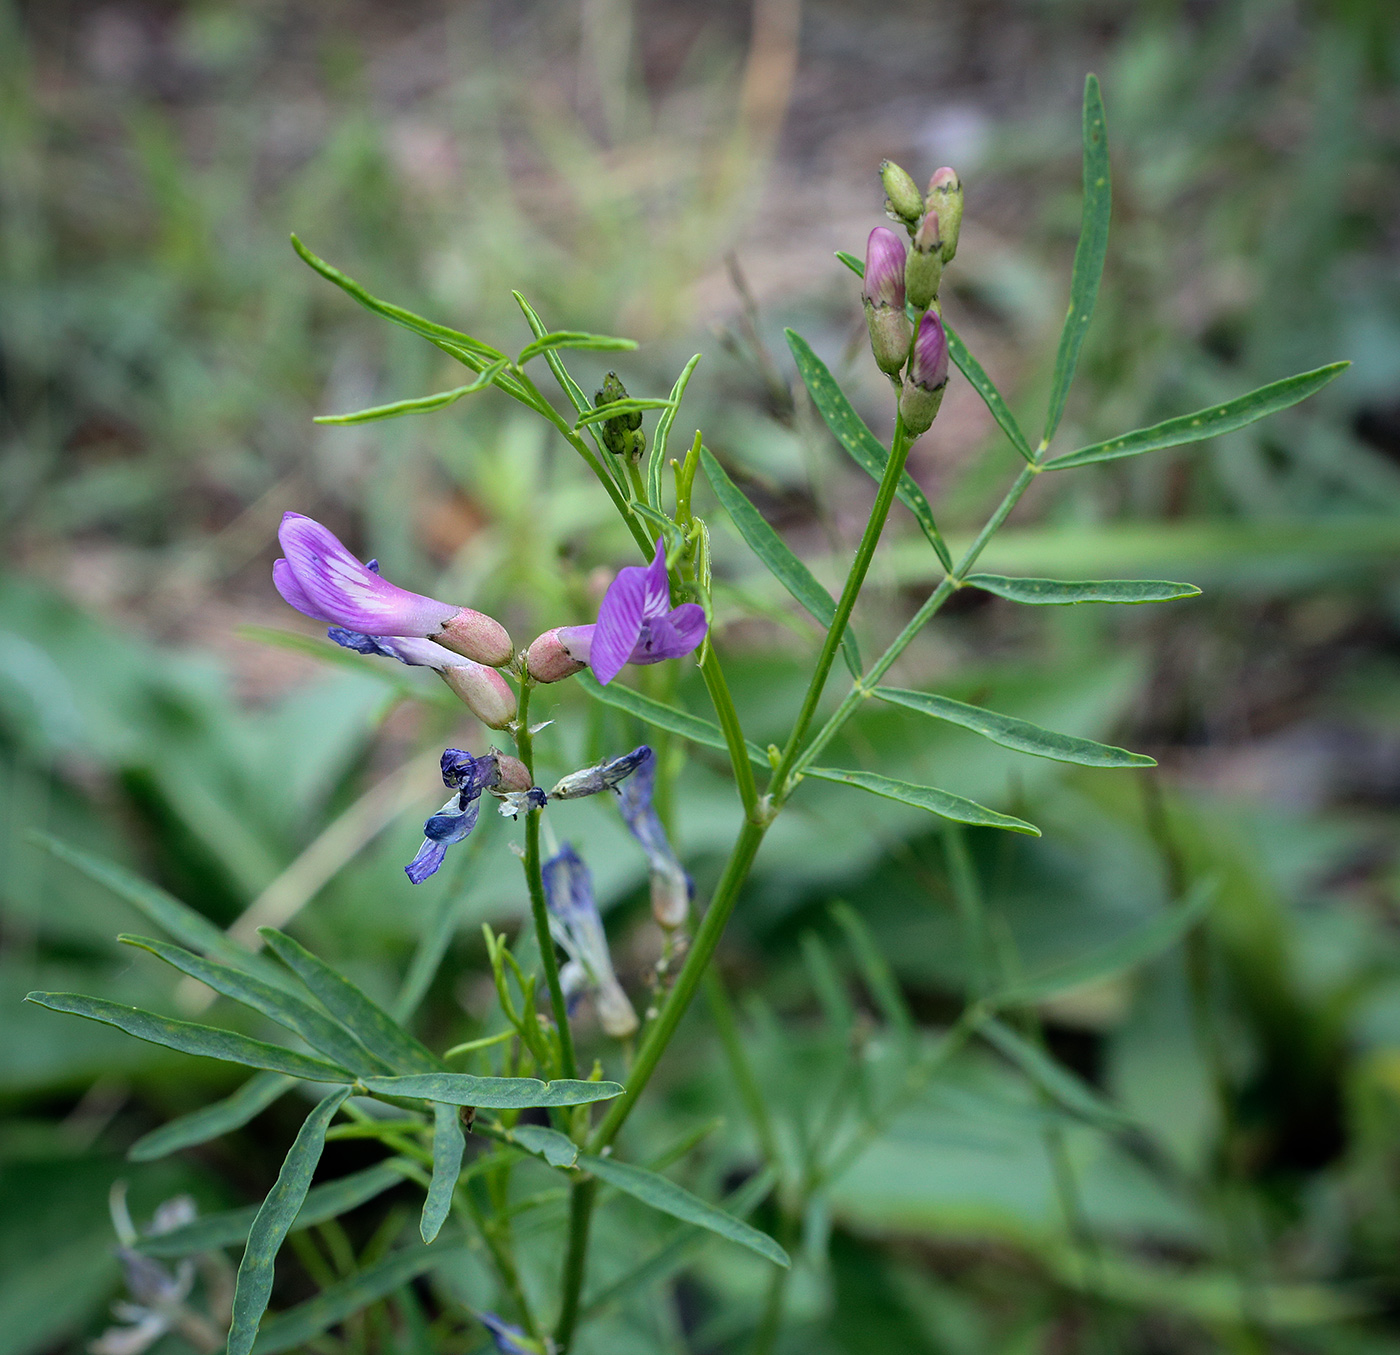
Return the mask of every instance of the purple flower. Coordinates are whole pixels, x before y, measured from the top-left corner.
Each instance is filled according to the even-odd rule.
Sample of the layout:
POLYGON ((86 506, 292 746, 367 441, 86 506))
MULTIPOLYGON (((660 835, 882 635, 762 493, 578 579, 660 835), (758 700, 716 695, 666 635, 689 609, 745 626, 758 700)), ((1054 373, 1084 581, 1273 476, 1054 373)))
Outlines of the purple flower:
POLYGON ((286 557, 273 563, 274 583, 287 603, 307 615, 357 633, 378 636, 429 638, 473 660, 495 667, 509 662, 514 652, 508 633, 496 620, 469 608, 459 608, 394 586, 351 554, 331 531, 308 517, 289 512, 284 515, 278 536, 286 557))
POLYGON ((477 823, 481 794, 501 781, 500 759, 494 752, 478 758, 463 750, 449 748, 441 756, 441 771, 443 783, 455 792, 435 815, 429 817, 424 826, 425 838, 417 853, 405 870, 412 884, 422 883, 440 868, 448 847, 466 839, 477 823))
POLYGON ((600 684, 609 684, 627 663, 648 664, 686 655, 699 646, 708 630, 703 608, 697 603, 685 603, 671 608, 663 541, 658 539, 652 565, 623 567, 605 594, 596 625, 558 628, 554 634, 573 659, 590 664, 600 684))
POLYGON ((632 1034, 638 1027, 637 1016, 615 976, 604 929, 595 899, 589 870, 567 842, 543 865, 542 876, 553 938, 570 957, 559 973, 566 995, 572 999, 586 992, 592 995, 601 1026, 607 1034, 620 1039, 632 1034))
POLYGON ((931 426, 941 404, 948 377, 948 349, 945 331, 937 311, 930 309, 922 317, 914 342, 907 380, 900 395, 899 411, 906 430, 912 438, 919 436, 931 426))
POLYGON ((639 761, 634 774, 612 787, 618 797, 620 811, 628 827, 645 852, 650 870, 652 911, 657 923, 669 930, 682 926, 686 920, 693 891, 692 881, 676 856, 653 804, 657 760, 649 747, 643 747, 646 757, 639 761))
POLYGON ((867 244, 862 295, 864 300, 876 306, 889 306, 902 310, 905 302, 905 277, 906 248, 895 233, 886 227, 876 227, 870 233, 867 244))

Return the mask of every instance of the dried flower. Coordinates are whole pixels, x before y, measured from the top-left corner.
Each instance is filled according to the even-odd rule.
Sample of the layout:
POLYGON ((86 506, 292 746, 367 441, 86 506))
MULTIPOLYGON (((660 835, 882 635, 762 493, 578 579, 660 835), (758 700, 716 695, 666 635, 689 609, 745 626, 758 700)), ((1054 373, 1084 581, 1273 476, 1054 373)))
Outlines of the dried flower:
POLYGON ((441 755, 442 782, 455 792, 424 825, 425 839, 405 871, 412 883, 422 883, 440 868, 448 847, 467 839, 478 821, 480 796, 488 790, 506 795, 516 792, 507 788, 530 782, 523 764, 494 750, 479 758, 463 750, 449 748, 441 755))
POLYGON ((642 847, 647 857, 650 874, 651 905, 654 918, 664 929, 673 930, 686 922, 693 893, 692 881, 674 852, 653 802, 657 764, 652 750, 645 746, 635 752, 646 754, 636 764, 635 773, 612 788, 618 796, 620 811, 629 829, 642 847))

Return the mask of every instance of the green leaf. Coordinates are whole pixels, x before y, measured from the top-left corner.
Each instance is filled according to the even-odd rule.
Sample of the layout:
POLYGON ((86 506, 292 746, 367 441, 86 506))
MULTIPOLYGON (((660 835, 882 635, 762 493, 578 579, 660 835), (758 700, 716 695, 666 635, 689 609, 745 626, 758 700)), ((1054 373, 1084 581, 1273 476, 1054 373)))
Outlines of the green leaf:
POLYGON ((350 1083, 355 1075, 334 1065, 277 1046, 213 1027, 163 1017, 149 1011, 79 994, 31 991, 24 1000, 55 1010, 116 1026, 137 1038, 182 1052, 263 1069, 313 1081, 350 1083))
POLYGON ((179 942, 195 950, 215 956, 234 967, 256 973, 270 982, 283 979, 276 966, 230 940, 223 931, 203 915, 150 882, 114 862, 98 857, 59 839, 37 832, 29 837, 33 843, 110 890, 179 942))
POLYGON ((834 256, 847 267, 859 278, 863 280, 865 268, 863 260, 848 251, 837 250, 834 256))
MULTIPOLYGON (((309 1189, 289 1231, 304 1229, 347 1213, 406 1180, 406 1164, 398 1160, 391 1160, 309 1189)), ((202 1216, 181 1227, 162 1234, 142 1237, 135 1245, 135 1249, 151 1257, 172 1258, 244 1244, 260 1209, 256 1205, 202 1216)))
POLYGON ((392 1068, 420 1071, 437 1070, 442 1062, 350 981, 284 933, 266 926, 258 931, 270 948, 297 976, 318 1001, 367 1049, 392 1068))
POLYGON ((516 364, 522 366, 536 356, 547 351, 562 348, 608 351, 634 350, 638 346, 636 341, 625 338, 595 334, 579 331, 556 331, 541 335, 521 350, 516 364))
POLYGON ((401 1250, 350 1276, 297 1306, 268 1320, 258 1333, 252 1355, 274 1355, 306 1345, 323 1332, 400 1288, 418 1276, 447 1260, 462 1258, 466 1248, 429 1248, 425 1246, 401 1250))
POLYGON ((1216 896, 1215 881, 1203 881, 1176 906, 1165 910, 1145 926, 1087 956, 1022 980, 987 998, 988 1005, 996 1007, 1034 1003, 1058 993, 1103 980, 1134 967, 1166 951, 1200 921, 1216 896))
MULTIPOLYGON (((796 601, 821 625, 829 630, 835 620, 836 602, 730 478, 708 448, 701 447, 701 461, 715 494, 749 547, 796 601)), ((849 625, 842 639, 843 654, 853 677, 859 678, 864 670, 849 625)))
POLYGON ((341 415, 315 416, 313 423, 329 425, 345 425, 358 424, 406 415, 432 412, 449 406, 461 398, 486 388, 510 365, 508 358, 501 358, 484 368, 476 380, 468 384, 429 396, 402 400, 341 415))
POLYGON ((450 1211, 465 1147, 465 1141, 457 1105, 438 1102, 432 1106, 435 1117, 432 1176, 422 1209, 420 1224, 420 1233, 425 1244, 433 1243, 450 1211))
POLYGON ((868 990, 888 1022, 906 1035, 912 1030, 912 1018, 899 985, 864 922, 848 903, 840 900, 831 906, 831 913, 845 933, 868 990))
POLYGON ((806 767, 801 774, 819 779, 852 785, 881 796, 917 807, 954 821, 982 826, 997 827, 1038 837, 1041 830, 1026 822, 997 812, 968 799, 934 788, 901 781, 864 771, 816 767, 806 767))
POLYGON ((656 509, 661 509, 661 478, 663 473, 669 435, 691 376, 702 355, 697 353, 689 361, 675 382, 668 400, 668 406, 657 422, 647 474, 647 490, 649 502, 656 509))
MULTIPOLYGON (((584 413, 592 408, 586 395, 564 366, 562 360, 553 349, 546 349, 545 353, 546 361, 559 384, 575 407, 576 412, 584 413)), ((545 325, 533 308, 520 292, 512 290, 512 295, 520 308, 533 334, 538 339, 547 333, 545 325)))
POLYGON ((1002 746, 1035 756, 1078 765, 1108 768, 1156 766, 1155 759, 1091 740, 1050 731, 1027 721, 937 695, 912 690, 877 687, 874 694, 883 700, 971 730, 1002 746))
MULTIPOLYGON (((878 483, 882 480, 890 453, 865 425, 826 366, 801 336, 789 328, 785 333, 799 372, 818 411, 837 440, 859 467, 878 483)), ((928 499, 906 469, 901 473, 896 492, 898 497, 913 514, 946 570, 952 572, 952 558, 937 527, 928 499)))
POLYGON ((293 248, 308 265, 371 311, 430 340, 446 342, 470 354, 482 364, 494 362, 505 356, 500 351, 465 333, 426 319, 391 303, 385 302, 371 295, 358 283, 314 254, 293 233, 291 240, 293 248))
POLYGON ((979 1033, 1022 1071, 1036 1085, 1065 1110, 1089 1122, 1108 1129, 1121 1129, 1130 1123, 1129 1119, 1080 1078, 995 1017, 987 1017, 978 1026, 979 1033))
POLYGON ((1349 361, 1340 361, 1266 385, 1233 400, 1185 415, 1056 457, 1046 463, 1045 469, 1063 469, 1137 455, 1158 449, 1202 441, 1231 432, 1293 405, 1322 389, 1350 365, 1349 361))
POLYGON ((1061 420, 1081 347, 1092 316, 1106 254, 1111 206, 1111 181, 1105 116, 1097 77, 1091 74, 1086 78, 1083 106, 1083 190, 1081 231, 1073 263, 1070 300, 1056 359, 1043 441, 1048 446, 1061 420))
POLYGON ((178 1150, 203 1143, 243 1126, 269 1106, 295 1084, 293 1079, 281 1074, 262 1072, 257 1074, 228 1097, 175 1119, 141 1137, 128 1150, 128 1160, 143 1162, 160 1159, 178 1150))
POLYGON ((1137 604, 1200 596, 1201 590, 1194 585, 1167 581, 1127 580, 1078 582, 1036 578, 1014 578, 990 574, 975 574, 967 577, 963 583, 1012 601, 1028 605, 1069 605, 1092 602, 1119 604, 1137 604))
POLYGON ((118 937, 119 942, 144 949, 218 992, 258 1011, 301 1036, 309 1044, 338 1064, 358 1074, 393 1071, 388 1065, 370 1053, 352 1036, 305 1000, 224 965, 200 957, 179 947, 151 939, 123 934, 118 937))
MULTIPOLYGON (((630 714, 648 723, 676 734, 698 744, 728 752, 728 745, 718 724, 664 704, 616 682, 604 686, 589 672, 585 671, 578 674, 577 682, 586 693, 599 702, 630 714)), ((747 746, 751 760, 763 767, 770 766, 766 754, 750 742, 747 746)))
POLYGON ((663 1176, 614 1159, 580 1154, 578 1165, 607 1184, 662 1212, 715 1233, 750 1249, 781 1266, 790 1268, 791 1262, 786 1251, 768 1235, 703 1200, 663 1176))
POLYGON ((613 1098, 625 1089, 617 1082, 562 1079, 546 1082, 530 1078, 481 1077, 467 1074, 430 1073, 406 1076, 365 1078, 364 1085, 372 1091, 387 1095, 418 1098, 460 1106, 499 1109, 515 1109, 586 1104, 613 1098))
POLYGON ((575 426, 575 430, 627 414, 668 408, 669 400, 646 397, 635 398, 629 397, 611 402, 601 407, 591 408, 579 418, 575 426))
POLYGON ((349 1087, 330 1093, 314 1109, 302 1125, 273 1186, 255 1216, 237 1275, 233 1305, 233 1319, 227 1342, 227 1355, 249 1355, 272 1290, 275 1256, 304 1203, 315 1170, 321 1156, 328 1124, 350 1094, 349 1087))
POLYGON ((999 426, 1018 452, 1029 462, 1035 458, 1028 441, 1005 400, 978 361, 945 319, 944 326, 950 354, 955 364, 977 392, 999 426))
POLYGON ((507 1132, 510 1141, 531 1153, 541 1157, 551 1166, 562 1169, 575 1167, 579 1156, 580 1148, 563 1133, 543 1126, 531 1125, 516 1125, 507 1132))

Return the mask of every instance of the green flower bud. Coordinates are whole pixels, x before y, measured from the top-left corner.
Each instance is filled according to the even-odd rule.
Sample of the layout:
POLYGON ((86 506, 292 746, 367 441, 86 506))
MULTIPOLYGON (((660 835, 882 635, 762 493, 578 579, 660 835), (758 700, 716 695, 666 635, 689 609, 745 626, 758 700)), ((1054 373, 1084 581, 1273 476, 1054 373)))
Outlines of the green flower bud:
POLYGON ((913 246, 906 259, 904 277, 907 300, 919 310, 927 308, 937 295, 942 275, 944 259, 939 213, 931 208, 924 216, 913 238, 913 246))
POLYGON ((924 212, 924 200, 911 176, 894 162, 887 159, 881 163, 880 174, 886 197, 886 211, 893 219, 901 221, 911 230, 916 226, 924 212))
POLYGON ((930 180, 927 206, 938 211, 942 246, 943 263, 950 262, 955 255, 963 211, 964 198, 962 185, 956 172, 951 167, 943 167, 936 171, 930 180))
MULTIPOLYGON (((607 450, 615 455, 632 455, 633 430, 640 430, 642 418, 640 410, 601 422, 598 434, 607 450)), ((594 402, 595 408, 602 408, 607 405, 628 398, 628 393, 615 372, 611 370, 606 376, 602 387, 595 392, 594 402)))

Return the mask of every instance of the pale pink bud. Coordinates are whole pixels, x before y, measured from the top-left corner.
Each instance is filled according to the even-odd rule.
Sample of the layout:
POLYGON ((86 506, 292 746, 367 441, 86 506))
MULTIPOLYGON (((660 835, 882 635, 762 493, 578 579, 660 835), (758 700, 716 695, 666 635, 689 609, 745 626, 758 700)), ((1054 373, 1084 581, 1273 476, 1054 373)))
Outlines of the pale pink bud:
POLYGON ((495 619, 469 608, 461 608, 428 637, 440 645, 477 662, 495 668, 509 663, 515 652, 507 630, 495 619))
POLYGON ((505 679, 495 668, 474 662, 452 665, 437 669, 443 680, 480 720, 490 727, 500 729, 507 727, 516 718, 517 704, 515 694, 505 679))
POLYGON ((951 167, 942 167, 934 173, 929 184, 928 205, 940 213, 943 263, 951 262, 956 251, 963 213, 964 197, 963 188, 956 172, 951 167))
POLYGON ((914 235, 913 247, 906 262, 904 278, 908 300, 918 310, 926 309, 937 296, 943 269, 942 241, 940 233, 940 218, 937 210, 931 208, 925 215, 914 235))
POLYGON ((587 666, 587 654, 578 654, 579 646, 574 645, 574 653, 566 644, 563 632, 585 629, 570 627, 557 627, 543 633, 532 642, 526 653, 526 667, 531 678, 542 683, 552 683, 572 676, 587 666))
POLYGON ((914 343, 907 381, 901 394, 899 409, 907 432, 912 436, 919 436, 930 426, 939 409, 948 377, 948 349, 945 329, 936 310, 929 310, 923 315, 914 343))

